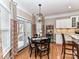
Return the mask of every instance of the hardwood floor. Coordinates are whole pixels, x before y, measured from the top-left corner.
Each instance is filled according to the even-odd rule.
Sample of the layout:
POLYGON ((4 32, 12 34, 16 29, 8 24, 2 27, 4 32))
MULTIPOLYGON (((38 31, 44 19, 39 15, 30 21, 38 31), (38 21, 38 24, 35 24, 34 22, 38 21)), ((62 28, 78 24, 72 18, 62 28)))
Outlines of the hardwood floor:
MULTIPOLYGON (((56 45, 55 43, 53 44, 51 43, 50 49, 51 47, 50 52, 50 59, 62 59, 61 53, 62 49, 61 50, 61 45, 56 45)), ((17 59, 35 59, 35 57, 33 53, 31 57, 31 58, 29 56, 29 51, 28 47, 19 52, 17 56, 14 58, 17 59)), ((68 54, 65 59, 72 59, 72 56, 68 56, 68 54)), ((42 59, 48 59, 47 56, 43 56, 43 58, 42 59)), ((40 59, 39 55, 36 59, 39 59, 40 59)))

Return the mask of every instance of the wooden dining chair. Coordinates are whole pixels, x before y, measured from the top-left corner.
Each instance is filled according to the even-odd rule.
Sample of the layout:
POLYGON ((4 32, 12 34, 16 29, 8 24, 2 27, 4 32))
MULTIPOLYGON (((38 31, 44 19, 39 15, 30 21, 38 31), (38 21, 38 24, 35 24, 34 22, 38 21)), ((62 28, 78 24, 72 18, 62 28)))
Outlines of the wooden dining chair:
POLYGON ((33 52, 34 49, 35 51, 35 46, 32 42, 32 38, 28 37, 29 44, 29 48, 30 56, 30 58, 33 52))
POLYGON ((74 59, 74 43, 73 41, 68 41, 66 42, 64 34, 60 34, 62 35, 62 39, 63 43, 62 42, 62 47, 63 59, 65 59, 65 54, 70 55, 72 55, 73 57, 73 59, 74 59), (67 51, 71 51, 72 53, 67 52, 67 51))
POLYGON ((48 57, 48 59, 49 59, 50 46, 50 39, 49 38, 47 39, 41 40, 39 44, 37 44, 38 53, 40 57, 40 59, 42 59, 43 56, 47 55, 48 57), (38 47, 38 45, 39 45, 39 46, 38 47))
POLYGON ((37 38, 38 36, 38 34, 34 34, 34 38, 37 38))

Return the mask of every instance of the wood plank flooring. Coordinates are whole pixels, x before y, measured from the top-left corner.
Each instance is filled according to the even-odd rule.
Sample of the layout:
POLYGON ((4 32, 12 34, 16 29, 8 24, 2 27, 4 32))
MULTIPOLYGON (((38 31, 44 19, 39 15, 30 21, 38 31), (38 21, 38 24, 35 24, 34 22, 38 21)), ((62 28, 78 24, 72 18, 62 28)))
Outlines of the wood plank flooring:
MULTIPOLYGON (((61 45, 57 45, 54 43, 55 44, 51 43, 50 48, 51 48, 50 51, 50 59, 62 59, 61 51, 62 51, 61 45)), ((35 59, 35 57, 33 53, 31 57, 29 57, 29 51, 28 47, 19 52, 17 56, 16 55, 15 59, 35 59)), ((68 54, 65 59, 72 59, 72 56, 68 56, 68 54)), ((43 58, 41 59, 48 59, 47 56, 43 56, 43 58)), ((36 59, 40 59, 39 55, 36 59)))

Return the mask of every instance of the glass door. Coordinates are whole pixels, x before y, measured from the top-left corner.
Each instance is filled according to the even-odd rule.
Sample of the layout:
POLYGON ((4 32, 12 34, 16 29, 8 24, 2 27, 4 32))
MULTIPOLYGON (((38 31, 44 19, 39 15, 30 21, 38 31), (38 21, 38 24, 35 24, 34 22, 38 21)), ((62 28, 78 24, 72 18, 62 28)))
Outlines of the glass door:
POLYGON ((26 45, 28 45, 28 37, 32 37, 32 31, 31 27, 32 29, 31 25, 32 26, 30 21, 26 21, 28 22, 25 22, 25 29, 26 33, 25 31, 26 35, 26 40, 25 38, 26 42, 26 45))
POLYGON ((22 49, 23 48, 24 48, 25 43, 24 45, 25 40, 25 36, 24 25, 24 21, 20 20, 18 20, 18 50, 22 49))
POLYGON ((31 22, 21 17, 18 17, 18 21, 17 19, 18 23, 18 51, 22 49, 28 45, 28 36, 31 37, 32 36, 31 33, 32 35, 31 30, 31 22))

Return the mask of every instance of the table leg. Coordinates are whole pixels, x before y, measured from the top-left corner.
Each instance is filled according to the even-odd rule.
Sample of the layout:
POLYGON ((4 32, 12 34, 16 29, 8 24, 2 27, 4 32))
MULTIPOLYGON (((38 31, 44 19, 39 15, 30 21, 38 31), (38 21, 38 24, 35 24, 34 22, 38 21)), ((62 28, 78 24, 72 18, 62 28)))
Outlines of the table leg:
POLYGON ((37 56, 37 48, 35 43, 35 59, 37 56))

